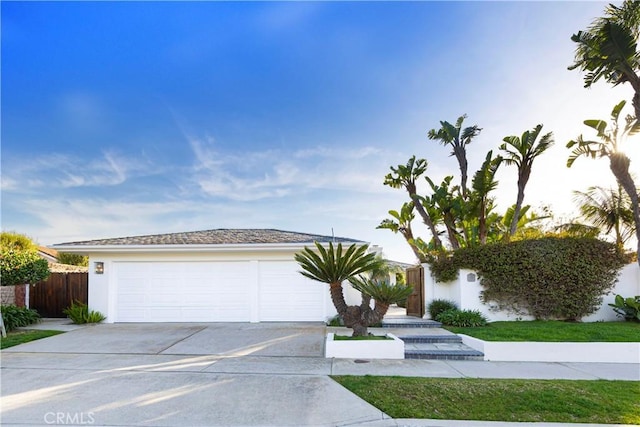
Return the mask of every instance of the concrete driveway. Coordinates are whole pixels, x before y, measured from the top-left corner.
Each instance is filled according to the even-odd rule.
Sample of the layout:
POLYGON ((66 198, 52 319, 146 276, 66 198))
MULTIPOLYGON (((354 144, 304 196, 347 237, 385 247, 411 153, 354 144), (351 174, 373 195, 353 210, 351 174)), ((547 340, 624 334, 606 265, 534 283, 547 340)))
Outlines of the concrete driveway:
POLYGON ((354 424, 387 418, 382 412, 349 392, 327 377, 331 372, 331 361, 323 358, 325 326, 317 323, 290 323, 226 324, 106 324, 90 326, 2 351, 2 425, 50 425, 55 424, 129 426, 267 426, 329 426, 354 424))
POLYGON ((88 326, 59 335, 3 350, 1 354, 0 425, 5 426, 89 425, 130 426, 332 426, 387 427, 394 426, 465 427, 562 426, 554 423, 495 423, 471 421, 424 420, 394 420, 332 381, 328 375, 389 375, 464 378, 611 379, 640 381, 640 364, 401 360, 372 360, 368 363, 347 359, 327 359, 323 358, 325 325, 316 323, 210 323, 206 324, 107 324, 88 326))

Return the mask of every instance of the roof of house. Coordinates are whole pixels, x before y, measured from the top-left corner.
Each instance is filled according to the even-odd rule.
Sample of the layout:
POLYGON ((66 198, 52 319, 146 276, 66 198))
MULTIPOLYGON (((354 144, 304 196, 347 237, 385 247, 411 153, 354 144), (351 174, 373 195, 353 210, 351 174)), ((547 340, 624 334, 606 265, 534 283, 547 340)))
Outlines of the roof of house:
POLYGON ((85 246, 132 246, 175 245, 234 245, 257 244, 311 244, 316 241, 322 243, 365 243, 361 241, 347 238, 294 232, 272 229, 215 229, 210 230, 187 232, 115 238, 63 243, 53 246, 62 250, 66 246, 72 247, 85 246))
POLYGON ((43 258, 49 260, 47 261, 51 261, 56 262, 58 257, 58 253, 59 252, 54 249, 42 246, 38 246, 37 250, 39 255, 43 258))

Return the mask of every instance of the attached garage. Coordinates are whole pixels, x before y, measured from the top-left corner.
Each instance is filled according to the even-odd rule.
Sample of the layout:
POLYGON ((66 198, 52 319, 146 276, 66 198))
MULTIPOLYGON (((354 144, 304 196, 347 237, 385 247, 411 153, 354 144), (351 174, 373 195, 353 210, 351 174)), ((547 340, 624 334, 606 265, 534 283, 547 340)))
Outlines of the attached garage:
POLYGON ((272 321, 323 321, 335 314, 327 285, 307 279, 299 273, 300 268, 292 256, 306 246, 313 246, 315 241, 328 244, 331 240, 344 245, 365 243, 357 240, 275 230, 216 229, 206 231, 97 240, 59 244, 53 247, 60 251, 87 254, 90 259, 89 288, 89 307, 107 315, 107 322, 249 322, 272 321))

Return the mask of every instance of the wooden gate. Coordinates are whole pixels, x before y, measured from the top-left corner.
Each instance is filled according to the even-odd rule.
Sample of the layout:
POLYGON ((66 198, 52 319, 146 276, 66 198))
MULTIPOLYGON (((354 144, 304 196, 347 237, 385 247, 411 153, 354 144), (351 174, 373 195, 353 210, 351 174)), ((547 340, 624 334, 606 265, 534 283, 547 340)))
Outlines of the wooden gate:
POLYGON ((29 307, 36 310, 44 318, 63 318, 67 317, 63 312, 64 309, 70 306, 73 301, 77 301, 88 304, 88 273, 51 273, 49 279, 30 286, 29 293, 29 307))
POLYGON ((406 282, 408 285, 413 287, 413 293, 407 298, 406 311, 408 316, 413 316, 422 318, 425 312, 424 309, 424 270, 422 266, 415 267, 409 268, 406 271, 406 282))

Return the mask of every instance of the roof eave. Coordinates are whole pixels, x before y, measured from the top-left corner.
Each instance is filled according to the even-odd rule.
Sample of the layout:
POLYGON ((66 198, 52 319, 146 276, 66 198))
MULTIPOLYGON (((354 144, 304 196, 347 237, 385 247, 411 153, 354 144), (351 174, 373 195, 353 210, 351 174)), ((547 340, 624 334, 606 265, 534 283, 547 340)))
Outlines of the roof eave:
MULTIPOLYGON (((136 253, 191 252, 219 252, 282 251, 301 250, 306 246, 311 247, 315 246, 313 242, 306 243, 258 243, 236 244, 178 244, 156 245, 53 245, 49 247, 64 252, 81 254, 98 253, 136 253)), ((330 242, 322 242, 322 246, 328 246, 330 242)), ((367 242, 362 242, 359 244, 367 244, 367 242)), ((350 245, 357 242, 344 244, 350 245)))

